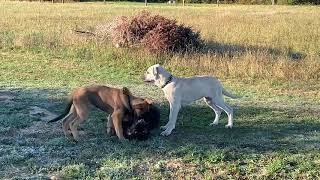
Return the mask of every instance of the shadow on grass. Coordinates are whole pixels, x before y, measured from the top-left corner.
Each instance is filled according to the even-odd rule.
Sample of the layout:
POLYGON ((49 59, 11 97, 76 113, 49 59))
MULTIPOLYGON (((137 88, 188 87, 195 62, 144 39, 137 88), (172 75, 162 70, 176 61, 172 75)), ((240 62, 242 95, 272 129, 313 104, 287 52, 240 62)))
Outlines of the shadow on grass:
POLYGON ((295 51, 291 49, 288 50, 288 52, 283 52, 278 49, 259 46, 247 46, 228 44, 224 44, 217 42, 210 41, 205 45, 207 46, 206 50, 207 52, 211 52, 217 54, 221 56, 225 56, 232 57, 246 54, 247 53, 253 54, 262 53, 270 56, 275 58, 281 55, 283 55, 287 57, 292 60, 298 60, 303 59, 306 55, 300 52, 295 51))
POLYGON ((291 108, 270 108, 251 106, 245 106, 235 110, 234 129, 227 129, 223 126, 227 124, 227 117, 223 116, 220 121, 219 125, 214 127, 208 126, 214 118, 214 113, 210 111, 210 109, 205 106, 190 106, 181 111, 180 113, 176 132, 171 136, 169 138, 178 143, 192 144, 201 147, 211 147, 231 149, 241 152, 247 152, 265 153, 281 151, 289 151, 302 152, 309 149, 320 148, 320 140, 315 139, 317 131, 320 127, 320 123, 313 118, 292 110, 291 108))
POLYGON ((50 110, 58 105, 60 100, 65 95, 65 91, 56 89, 32 89, 28 90, 20 88, 12 89, 0 88, 0 105, 1 113, 2 117, 0 123, 0 127, 5 128, 24 128, 30 126, 30 124, 34 119, 29 116, 30 107, 34 106, 38 106, 50 110))
MULTIPOLYGON (((233 129, 224 129, 227 116, 223 115, 218 126, 212 127, 208 126, 213 119, 213 113, 207 106, 196 104, 185 107, 180 112, 176 127, 171 136, 163 137, 159 135, 161 130, 157 130, 149 140, 143 142, 129 141, 121 142, 115 137, 108 137, 105 133, 105 113, 93 110, 87 121, 82 124, 83 131, 80 135, 80 143, 74 144, 65 138, 61 129, 61 122, 49 124, 29 115, 29 106, 37 106, 59 114, 65 107, 67 91, 59 89, 0 89, 1 112, 0 131, 0 142, 4 148, 0 152, 0 157, 4 165, 0 168, 0 176, 11 178, 11 174, 1 174, 12 167, 19 168, 21 172, 27 174, 32 170, 37 172, 48 173, 59 170, 63 166, 82 163, 90 169, 97 169, 103 164, 116 160, 121 162, 125 162, 133 160, 139 162, 152 162, 174 158, 181 158, 185 160, 190 160, 190 152, 192 156, 198 152, 197 160, 205 158, 212 152, 234 152, 242 155, 229 156, 221 161, 228 161, 232 159, 239 159, 243 156, 253 156, 257 154, 264 154, 283 151, 295 153, 304 153, 319 148, 320 141, 317 132, 320 128, 320 124, 313 118, 301 116, 291 108, 284 109, 249 106, 241 107, 235 110, 235 125, 233 129)), ((169 107, 165 103, 160 105, 162 125, 167 122, 169 107)), ((191 161, 196 160, 191 157, 191 161)))

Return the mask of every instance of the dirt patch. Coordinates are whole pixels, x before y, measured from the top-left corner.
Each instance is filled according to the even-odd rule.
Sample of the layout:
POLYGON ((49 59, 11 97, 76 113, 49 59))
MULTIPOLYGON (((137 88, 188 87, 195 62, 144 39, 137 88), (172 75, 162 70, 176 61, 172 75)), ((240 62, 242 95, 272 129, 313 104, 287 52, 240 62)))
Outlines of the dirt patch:
POLYGON ((44 134, 51 132, 55 129, 56 130, 61 129, 57 127, 55 128, 51 127, 54 126, 59 126, 59 124, 47 124, 47 120, 48 121, 56 117, 57 115, 43 108, 36 106, 32 106, 30 107, 29 116, 31 117, 40 119, 42 121, 37 121, 32 124, 32 125, 26 128, 20 130, 20 135, 24 135, 23 136, 27 135, 32 135, 37 134, 35 135, 44 134))
POLYGON ((59 129, 57 128, 53 128, 50 126, 49 126, 44 122, 35 122, 34 124, 26 128, 20 130, 20 134, 23 136, 28 135, 39 134, 43 134, 49 132, 50 132, 54 129, 59 129))
POLYGON ((37 106, 31 106, 30 108, 31 110, 29 112, 29 116, 36 118, 38 118, 42 120, 43 121, 48 121, 56 117, 57 115, 43 108, 41 108, 37 106))
POLYGON ((5 95, 1 95, 0 93, 0 102, 3 103, 12 103, 14 98, 13 96, 5 95))
MULTIPOLYGON (((31 117, 40 119, 41 121, 34 122, 33 125, 30 126, 26 128, 20 130, 20 134, 23 135, 31 136, 37 134, 35 135, 43 134, 47 134, 53 131, 61 131, 61 124, 59 123, 52 123, 48 124, 47 122, 52 119, 58 116, 56 114, 49 111, 47 109, 36 106, 32 106, 30 107, 29 116, 31 117)), ((86 134, 80 127, 79 132, 80 135, 86 135, 86 134)))

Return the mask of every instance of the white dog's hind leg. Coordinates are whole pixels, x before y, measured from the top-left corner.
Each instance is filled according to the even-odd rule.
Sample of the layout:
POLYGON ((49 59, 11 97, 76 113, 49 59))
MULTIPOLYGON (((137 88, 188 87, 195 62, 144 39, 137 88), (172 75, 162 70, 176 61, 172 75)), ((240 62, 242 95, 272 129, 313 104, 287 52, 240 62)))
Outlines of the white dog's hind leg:
POLYGON ((209 107, 213 110, 215 114, 215 118, 213 122, 209 124, 210 126, 217 125, 218 125, 220 116, 222 111, 222 110, 213 103, 211 98, 205 97, 204 100, 209 107))
POLYGON ((232 128, 233 126, 233 109, 229 106, 226 104, 224 105, 227 106, 229 110, 229 115, 227 112, 228 116, 228 125, 227 123, 226 128, 232 128))
POLYGON ((181 107, 181 105, 179 104, 174 104, 173 102, 174 106, 170 104, 170 111, 169 120, 167 124, 166 123, 166 128, 161 134, 161 135, 166 136, 170 135, 172 131, 175 127, 176 122, 179 111, 181 107))
POLYGON ((233 126, 233 109, 227 105, 225 103, 222 97, 220 96, 219 96, 215 98, 214 104, 225 111, 228 117, 228 125, 227 123, 226 128, 232 128, 233 126))

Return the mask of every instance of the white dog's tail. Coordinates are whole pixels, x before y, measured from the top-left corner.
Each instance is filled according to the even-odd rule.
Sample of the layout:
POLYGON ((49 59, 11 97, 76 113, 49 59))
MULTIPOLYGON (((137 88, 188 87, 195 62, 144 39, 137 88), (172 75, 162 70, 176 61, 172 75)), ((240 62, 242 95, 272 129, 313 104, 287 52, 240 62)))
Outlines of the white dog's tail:
POLYGON ((237 96, 230 93, 223 88, 222 89, 222 94, 233 99, 237 99, 242 97, 238 96, 237 96))

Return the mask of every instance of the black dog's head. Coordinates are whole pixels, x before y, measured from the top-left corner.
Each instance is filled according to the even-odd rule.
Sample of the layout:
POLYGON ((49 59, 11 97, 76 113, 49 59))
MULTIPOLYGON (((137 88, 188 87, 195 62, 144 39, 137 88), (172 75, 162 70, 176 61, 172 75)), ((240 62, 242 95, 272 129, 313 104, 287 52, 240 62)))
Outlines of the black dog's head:
POLYGON ((126 133, 123 133, 127 136, 126 138, 130 140, 134 139, 141 140, 146 140, 149 136, 150 132, 148 128, 147 127, 146 121, 144 119, 141 119, 134 121, 132 125, 125 130, 126 133))
POLYGON ((140 140, 144 140, 148 139, 151 130, 152 130, 159 127, 160 117, 160 112, 159 108, 153 105, 152 105, 147 112, 144 112, 141 116, 137 117, 133 114, 128 114, 129 118, 129 121, 125 122, 122 123, 125 138, 130 140, 135 139, 140 140))

